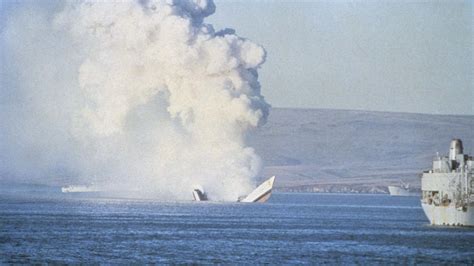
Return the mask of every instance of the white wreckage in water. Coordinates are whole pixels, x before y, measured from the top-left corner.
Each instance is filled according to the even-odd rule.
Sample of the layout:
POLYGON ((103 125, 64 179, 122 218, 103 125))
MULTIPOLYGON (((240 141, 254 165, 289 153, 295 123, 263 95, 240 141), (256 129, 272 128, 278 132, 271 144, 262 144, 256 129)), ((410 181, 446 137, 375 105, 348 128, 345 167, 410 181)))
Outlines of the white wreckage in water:
MULTIPOLYGON (((266 202, 270 198, 275 178, 275 175, 265 181, 249 194, 246 196, 242 197, 237 200, 239 202, 266 202)), ((121 192, 119 191, 109 191, 105 190, 100 187, 93 184, 88 185, 70 185, 62 187, 61 190, 62 193, 78 193, 105 192, 121 192)), ((208 199, 207 195, 202 187, 196 187, 192 192, 193 197, 195 201, 207 201, 208 199)), ((131 191, 134 192, 139 192, 137 191, 131 191)))
MULTIPOLYGON (((265 202, 270 198, 275 178, 275 176, 273 176, 265 181, 249 194, 246 196, 238 200, 238 202, 261 202, 261 203, 265 202)), ((195 201, 207 201, 208 199, 206 194, 202 188, 195 188, 192 193, 195 201)))

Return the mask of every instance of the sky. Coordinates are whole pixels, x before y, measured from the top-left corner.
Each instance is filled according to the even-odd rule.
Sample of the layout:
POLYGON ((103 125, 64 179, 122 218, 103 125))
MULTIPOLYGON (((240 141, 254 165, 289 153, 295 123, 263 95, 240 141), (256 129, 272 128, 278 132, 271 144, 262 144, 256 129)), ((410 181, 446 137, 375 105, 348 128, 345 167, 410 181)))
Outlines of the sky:
POLYGON ((473 43, 473 5, 471 1, 243 1, 216 0, 217 12, 206 20, 218 28, 234 28, 238 34, 263 45, 267 52, 267 61, 259 72, 262 85, 262 93, 273 107, 350 109, 417 113, 474 115, 473 43))
MULTIPOLYGON (((474 23, 473 1, 308 1, 243 1, 215 0, 216 12, 205 20, 217 29, 234 28, 238 34, 263 45, 267 52, 267 61, 259 72, 263 95, 273 107, 348 109, 439 114, 453 114, 474 115, 474 61, 473 57, 474 41, 473 27, 474 23)), ((5 24, 6 14, 14 1, 0 1, 0 30, 5 24)))

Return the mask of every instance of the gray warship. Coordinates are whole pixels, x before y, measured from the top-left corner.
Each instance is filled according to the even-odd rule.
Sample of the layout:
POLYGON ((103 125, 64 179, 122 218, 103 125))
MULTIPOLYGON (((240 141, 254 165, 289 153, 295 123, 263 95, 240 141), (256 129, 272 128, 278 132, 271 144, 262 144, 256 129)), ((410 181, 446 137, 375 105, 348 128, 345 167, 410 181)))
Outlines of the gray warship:
POLYGON ((474 193, 473 189, 474 181, 474 162, 473 158, 463 153, 463 147, 461 139, 452 139, 448 156, 442 156, 437 155, 434 159, 432 169, 423 172, 421 179, 422 198, 421 203, 423 209, 427 217, 432 225, 470 226, 474 226, 474 193))

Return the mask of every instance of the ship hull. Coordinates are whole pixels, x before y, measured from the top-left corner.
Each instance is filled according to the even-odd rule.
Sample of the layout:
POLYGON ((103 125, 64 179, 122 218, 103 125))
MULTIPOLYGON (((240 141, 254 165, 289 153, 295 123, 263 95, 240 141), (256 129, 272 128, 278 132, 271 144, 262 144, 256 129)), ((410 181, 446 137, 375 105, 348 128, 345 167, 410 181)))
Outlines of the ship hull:
POLYGON ((241 202, 261 202, 261 203, 265 202, 270 198, 275 178, 275 176, 273 176, 265 181, 247 196, 243 199, 242 198, 241 202))
POLYGON ((421 203, 422 207, 427 217, 432 225, 438 225, 461 226, 474 226, 474 204, 469 205, 463 210, 460 208, 456 208, 454 204, 450 204, 446 206, 437 206, 433 204, 421 203))
POLYGON ((406 189, 400 187, 394 186, 388 186, 388 188, 390 196, 420 196, 420 193, 412 192, 406 189))

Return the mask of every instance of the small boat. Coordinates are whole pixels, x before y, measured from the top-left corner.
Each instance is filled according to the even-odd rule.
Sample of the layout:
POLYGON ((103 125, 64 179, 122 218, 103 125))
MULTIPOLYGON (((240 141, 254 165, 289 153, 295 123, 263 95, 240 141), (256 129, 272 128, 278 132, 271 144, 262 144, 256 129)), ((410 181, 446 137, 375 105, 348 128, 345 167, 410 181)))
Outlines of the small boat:
POLYGON ((69 185, 61 188, 61 192, 64 193, 75 193, 92 192, 100 192, 100 190, 92 185, 69 185))

